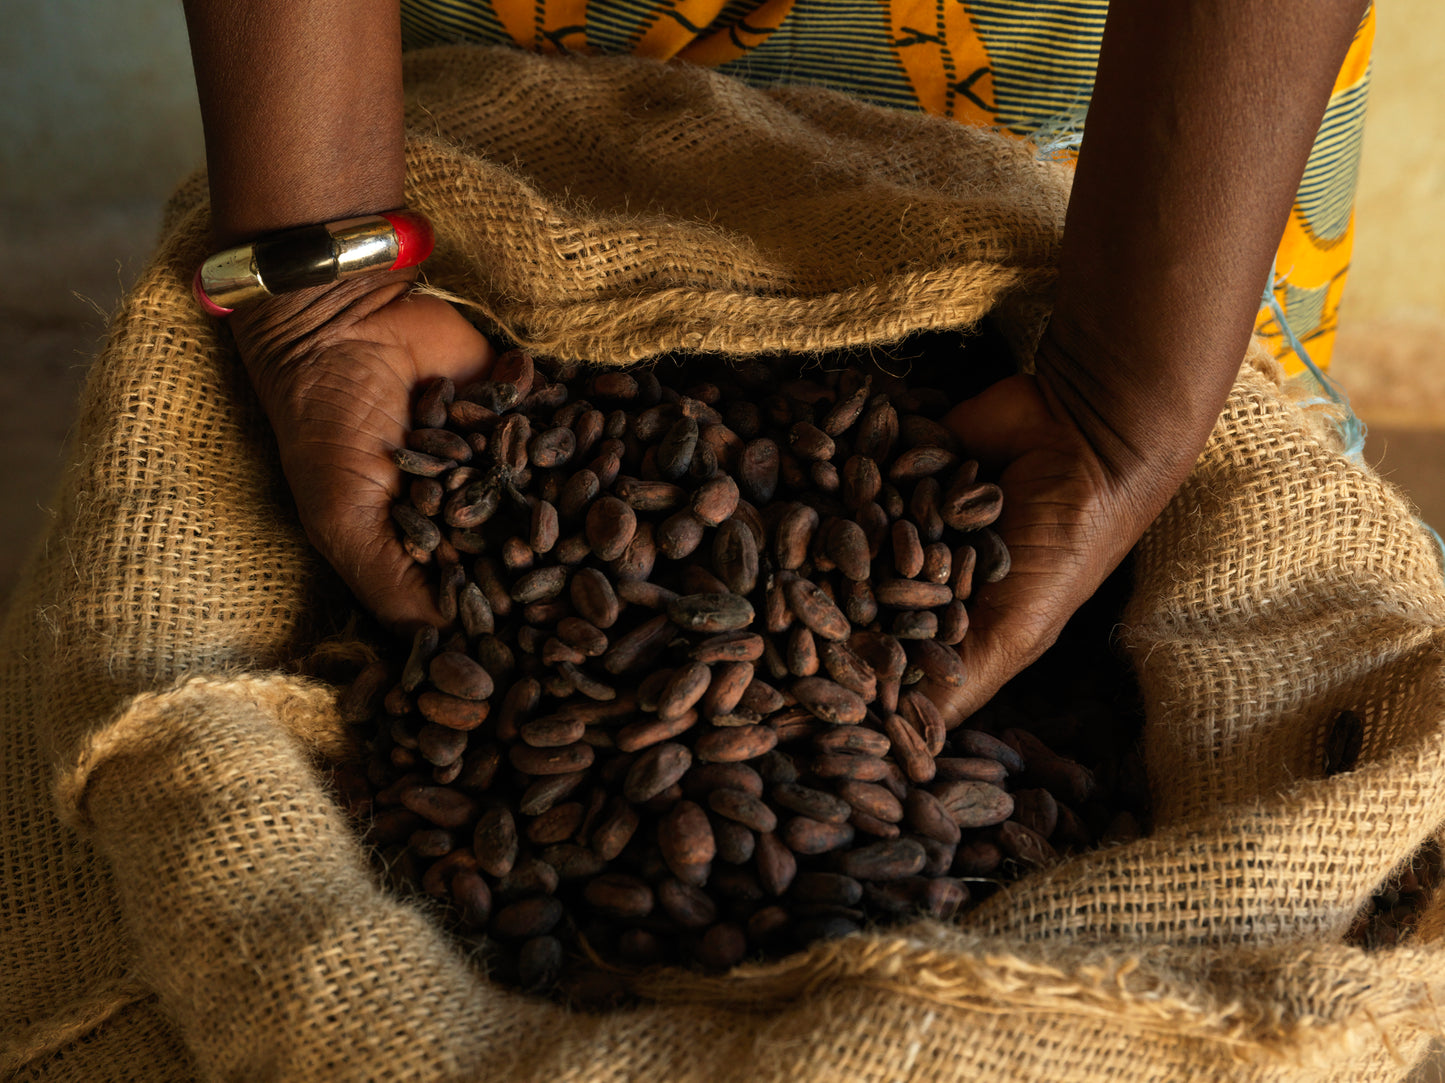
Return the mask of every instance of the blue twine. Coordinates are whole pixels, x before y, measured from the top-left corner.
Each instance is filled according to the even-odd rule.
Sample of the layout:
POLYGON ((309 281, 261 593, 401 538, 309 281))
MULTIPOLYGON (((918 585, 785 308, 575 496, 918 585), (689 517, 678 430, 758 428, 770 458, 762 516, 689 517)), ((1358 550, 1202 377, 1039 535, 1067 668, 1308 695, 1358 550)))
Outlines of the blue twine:
MULTIPOLYGON (((1364 466, 1363 454, 1367 428, 1364 422, 1355 414, 1343 389, 1319 368, 1290 326, 1274 290, 1275 268, 1271 267, 1271 285, 1264 291, 1263 300, 1274 316, 1287 342, 1328 397, 1302 400, 1302 406, 1320 405, 1337 407, 1344 415, 1335 425, 1344 444, 1344 452, 1350 460, 1364 466)), ((1445 572, 1445 537, 1417 516, 1415 520, 1433 539, 1438 549, 1443 574, 1445 572)))
POLYGON ((1270 274, 1271 283, 1264 291, 1263 302, 1271 311, 1289 346, 1302 362, 1326 396, 1302 400, 1300 406, 1334 406, 1343 414, 1335 426, 1342 440, 1344 453, 1352 461, 1362 465, 1367 428, 1363 421, 1355 414, 1343 389, 1317 365, 1291 327, 1275 291, 1276 274, 1273 265, 1270 274))
POLYGON ((1081 144, 1086 117, 1090 103, 1089 98, 1077 98, 1064 111, 1042 119, 1027 137, 1035 146, 1038 157, 1044 160, 1052 160, 1075 157, 1081 144))

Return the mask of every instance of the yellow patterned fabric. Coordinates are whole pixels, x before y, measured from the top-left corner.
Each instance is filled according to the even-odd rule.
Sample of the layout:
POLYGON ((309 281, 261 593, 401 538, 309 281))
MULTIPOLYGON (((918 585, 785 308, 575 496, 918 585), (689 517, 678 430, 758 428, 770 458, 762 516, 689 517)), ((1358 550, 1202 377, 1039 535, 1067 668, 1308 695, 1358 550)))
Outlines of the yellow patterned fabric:
MULTIPOLYGON (((874 103, 953 117, 964 123, 995 127, 1039 143, 1046 153, 1070 155, 1090 100, 1108 0, 970 0, 937 5, 933 0, 402 0, 403 37, 408 47, 466 42, 511 45, 542 53, 625 54, 701 64, 757 85, 808 83, 842 90, 874 103)), ((1304 368, 1291 340, 1296 340, 1319 367, 1328 367, 1353 240, 1353 209, 1374 30, 1373 7, 1362 22, 1337 81, 1276 257, 1272 295, 1287 318, 1282 328, 1273 307, 1263 304, 1255 326, 1290 373, 1304 368)))

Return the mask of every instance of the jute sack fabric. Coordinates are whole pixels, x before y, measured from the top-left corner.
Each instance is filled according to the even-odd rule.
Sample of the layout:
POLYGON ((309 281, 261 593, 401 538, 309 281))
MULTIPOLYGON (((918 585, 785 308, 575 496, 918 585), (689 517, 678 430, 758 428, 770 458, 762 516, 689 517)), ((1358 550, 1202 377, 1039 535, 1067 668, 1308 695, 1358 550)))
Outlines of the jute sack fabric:
MULTIPOLYGON (((1292 403, 1267 357, 1251 354, 1196 470, 1141 544, 1124 632, 1147 699, 1146 751, 1159 822, 1150 838, 1073 859, 994 898, 954 928, 928 923, 852 938, 716 979, 670 972, 649 979, 641 1007, 586 1017, 488 985, 422 909, 381 889, 317 765, 347 747, 330 687, 312 676, 348 606, 297 528, 259 411, 223 332, 195 311, 186 286, 207 245, 202 182, 177 192, 159 250, 118 314, 88 382, 55 520, 0 631, 0 1073, 22 1080, 349 1079, 661 1080, 1402 1080, 1438 1032, 1445 957, 1431 938, 1369 954, 1341 943, 1361 903, 1445 823, 1445 596, 1436 548, 1395 489, 1343 456, 1318 416, 1292 403), (1342 708, 1365 720, 1364 752, 1355 771, 1323 778, 1325 729, 1342 708)), ((575 62, 459 48, 411 58, 410 203, 432 215, 443 242, 427 278, 538 352, 624 364, 680 347, 746 354, 886 342, 916 328, 966 326, 989 313, 1025 345, 1045 308, 1068 178, 1008 140, 807 90, 753 91, 704 72, 631 61, 575 62)))

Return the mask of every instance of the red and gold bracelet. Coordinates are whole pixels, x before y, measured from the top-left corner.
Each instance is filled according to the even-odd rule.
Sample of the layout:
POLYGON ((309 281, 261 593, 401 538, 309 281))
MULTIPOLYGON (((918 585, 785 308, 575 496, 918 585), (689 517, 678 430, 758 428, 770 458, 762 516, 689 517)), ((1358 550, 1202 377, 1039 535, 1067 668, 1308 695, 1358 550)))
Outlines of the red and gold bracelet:
POLYGON ((367 273, 411 267, 421 263, 433 250, 434 238, 430 222, 417 212, 397 211, 284 230, 211 255, 195 273, 192 292, 203 309, 212 316, 225 317, 240 306, 280 294, 331 283, 367 273))

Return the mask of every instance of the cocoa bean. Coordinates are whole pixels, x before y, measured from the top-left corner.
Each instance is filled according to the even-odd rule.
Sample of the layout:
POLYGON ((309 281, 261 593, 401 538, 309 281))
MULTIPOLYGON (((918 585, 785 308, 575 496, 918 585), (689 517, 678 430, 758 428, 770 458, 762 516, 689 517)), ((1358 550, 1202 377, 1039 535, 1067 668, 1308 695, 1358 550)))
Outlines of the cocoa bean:
POLYGON ((620 476, 612 488, 613 494, 625 502, 636 511, 643 512, 671 511, 688 503, 689 495, 686 489, 672 482, 661 480, 647 481, 632 477, 620 476))
POLYGON ((772 832, 777 826, 777 815, 757 796, 739 789, 719 788, 711 791, 707 797, 707 806, 719 815, 740 823, 758 832, 772 832))
POLYGON ((677 625, 690 632, 715 633, 736 631, 752 623, 754 616, 753 608, 746 598, 733 594, 699 594, 679 597, 667 606, 667 617, 677 625))
POLYGON ((610 561, 620 558, 632 540, 637 527, 636 515, 632 508, 618 498, 609 495, 600 497, 591 504, 586 515, 585 533, 594 554, 599 560, 610 561))
POLYGON ((877 678, 870 666, 845 642, 824 641, 820 648, 820 655, 824 666, 835 682, 858 695, 866 702, 871 702, 877 694, 877 678))
POLYGON ((942 752, 946 736, 944 718, 932 700, 916 691, 909 691, 900 697, 899 712, 921 736, 928 754, 935 757, 942 752))
POLYGON ((976 878, 982 878, 994 875, 1003 861, 1003 853, 996 843, 987 839, 975 839, 961 843, 957 849, 951 871, 956 876, 976 878))
POLYGON ((966 672, 961 658, 957 651, 930 640, 918 640, 911 645, 908 652, 911 661, 922 670, 925 678, 945 688, 962 688, 967 680, 966 672))
POLYGON ((813 739, 813 745, 818 751, 837 752, 855 752, 878 757, 886 755, 890 748, 890 741, 886 735, 876 730, 861 725, 841 725, 827 728, 813 739))
POLYGON ((1014 799, 999 787, 983 782, 963 780, 934 783, 931 791, 961 828, 987 827, 1004 822, 1013 813, 1014 799))
POLYGON ((870 573, 870 558, 868 540, 863 528, 855 521, 847 519, 837 519, 831 525, 826 536, 826 552, 847 579, 857 582, 867 581, 870 573))
POLYGON ((1008 773, 1004 765, 995 760, 981 757, 947 757, 941 756, 934 759, 937 771, 936 777, 941 781, 973 780, 1000 785, 1005 781, 1008 773))
POLYGON ((551 931, 563 917, 564 909, 562 903, 551 895, 536 895, 511 904, 494 914, 488 929, 493 935, 511 939, 520 939, 542 936, 551 931))
POLYGON ((675 742, 665 742, 650 747, 641 753, 628 771, 622 788, 624 796, 633 803, 642 803, 656 796, 681 779, 693 762, 694 753, 685 746, 675 742))
POLYGON ((880 604, 902 609, 926 609, 946 604, 953 599, 953 593, 948 587, 912 579, 886 579, 874 584, 874 593, 880 604))
POLYGON ((448 695, 470 700, 486 700, 492 695, 495 687, 490 674, 478 663, 459 651, 444 651, 433 656, 429 664, 428 674, 432 683, 437 690, 448 695))
POLYGON ((598 823, 591 833, 589 843, 594 853, 605 861, 611 861, 619 856, 632 838, 640 822, 637 812, 627 801, 620 797, 614 797, 609 800, 598 823))
POLYGON ((753 503, 766 504, 772 500, 778 484, 780 461, 779 448, 773 440, 763 437, 748 442, 739 454, 734 474, 743 497, 753 503))
POLYGON ((473 730, 487 719, 489 711, 488 702, 459 698, 435 691, 423 691, 416 697, 416 708, 428 721, 456 730, 473 730))
POLYGON ((909 827, 918 833, 946 844, 957 845, 961 838, 961 829, 948 810, 937 797, 925 790, 914 788, 909 790, 904 802, 905 819, 909 827))
POLYGON ((419 729, 417 737, 418 750, 427 762, 440 767, 446 767, 458 761, 464 753, 467 743, 467 733, 432 723, 428 723, 419 729))
POLYGON ((664 859, 677 877, 685 883, 694 883, 697 867, 711 862, 716 854, 716 844, 707 815, 702 807, 691 801, 684 799, 676 802, 657 824, 657 840, 664 859))
POLYGON ((713 636, 700 642, 690 651, 689 656, 695 660, 706 663, 729 662, 753 662, 761 658, 763 650, 763 637, 754 632, 734 631, 713 636))
POLYGON ((611 917, 623 919, 635 919, 644 917, 651 913, 656 903, 656 897, 652 888, 642 879, 625 873, 613 872, 594 877, 583 889, 583 896, 587 903, 598 911, 611 917))
POLYGON ((401 790, 399 797, 401 805, 439 827, 449 829, 461 827, 470 821, 477 811, 477 801, 468 795, 445 787, 423 784, 413 784, 401 790))
POLYGON ((830 640, 845 640, 853 629, 848 619, 829 596, 816 584, 807 579, 795 578, 783 583, 782 588, 791 612, 817 635, 830 640))
POLYGON ((904 819, 904 806, 887 788, 873 783, 859 781, 855 779, 845 779, 837 784, 837 795, 851 805, 853 809, 890 824, 898 823, 904 819))
POLYGON ((856 724, 862 722, 866 713, 866 704, 861 696, 837 683, 822 677, 806 677, 795 680, 789 688, 793 696, 816 717, 823 721, 836 725, 856 724))
POLYGON ((603 666, 610 674, 619 675, 646 667, 675 637, 677 631, 666 614, 659 614, 614 641, 602 659, 603 666))
POLYGON ((430 381, 422 388, 412 412, 412 423, 419 428, 439 428, 447 423, 449 405, 453 402, 456 390, 453 381, 445 377, 437 377, 430 381))
POLYGON ((856 513, 875 500, 881 491, 882 479, 877 462, 864 455, 853 455, 845 461, 840 474, 840 494, 845 506, 856 513))
POLYGON ((638 751, 679 736, 691 729, 697 722, 699 715, 697 711, 687 711, 680 715, 668 717, 652 717, 640 719, 623 727, 615 733, 615 746, 622 752, 638 751))
POLYGON ((664 479, 679 479, 688 472, 699 436, 698 421, 692 417, 684 416, 673 423, 658 446, 657 461, 660 473, 664 479))
POLYGON ((1046 868, 1058 862, 1059 855, 1044 837, 1022 824, 1015 821, 1001 823, 998 830, 999 843, 1005 854, 1030 869, 1046 868))
POLYGON ((701 702, 701 713, 706 717, 710 718, 731 713, 737 706, 742 696, 753 679, 754 668, 751 662, 725 662, 712 667, 708 686, 701 702))
POLYGON ((868 405, 858 422, 858 426, 853 437, 855 450, 859 455, 866 456, 877 462, 888 461, 899 433, 899 418, 893 406, 887 400, 868 405))
POLYGON ((871 782, 886 778, 888 765, 881 759, 861 753, 823 752, 814 756, 809 765, 814 775, 821 779, 847 779, 871 782))
POLYGON ((708 927, 717 921, 718 915, 717 905, 709 894, 700 888, 669 877, 656 886, 656 897, 666 915, 684 929, 699 929, 708 927))
POLYGON ((756 838, 752 831, 740 823, 720 817, 714 816, 712 824, 717 847, 718 860, 734 865, 744 864, 752 858, 755 852, 756 838))
POLYGON ((391 510, 392 518, 416 547, 425 552, 429 553, 436 549, 442 539, 440 529, 428 518, 409 505, 399 502, 392 505, 391 510))
POLYGON ((702 542, 706 529, 702 522, 692 515, 690 511, 683 510, 669 517, 655 528, 655 542, 659 553, 673 560, 680 560, 692 554, 702 542))
POLYGON ((985 527, 970 535, 971 545, 978 555, 973 576, 974 583, 994 583, 1002 581, 1010 571, 1011 561, 1008 549, 1000 536, 990 528, 985 527))
POLYGON ((393 463, 406 474, 425 477, 438 477, 456 466, 456 461, 450 458, 433 456, 407 448, 398 448, 392 453, 393 463))
MULTIPOLYGON (((794 816, 785 822, 779 834, 781 841, 796 854, 812 856, 844 849, 852 843, 855 832, 851 824, 819 821, 805 816, 794 816)), ((844 803, 850 815, 852 810, 844 803)))
POLYGON ((688 796, 700 801, 715 789, 725 788, 738 790, 756 797, 763 796, 763 781, 756 771, 745 763, 711 763, 695 764, 684 779, 684 789, 688 796))
POLYGON ((732 477, 725 474, 711 478, 695 490, 691 499, 691 510, 698 520, 708 526, 717 527, 730 518, 736 510, 740 495, 739 487, 732 477))
POLYGON ((692 661, 678 668, 668 681, 657 701, 657 713, 664 718, 680 717, 695 705, 706 691, 712 676, 711 668, 705 664, 692 661))
POLYGON ((440 513, 445 495, 445 491, 441 482, 434 478, 422 477, 414 477, 408 487, 408 497, 413 507, 423 516, 434 517, 440 513))
POLYGON ((529 816, 539 816, 546 812, 575 791, 587 777, 587 772, 580 771, 567 774, 540 777, 527 786, 518 801, 518 810, 523 814, 529 816))
POLYGON ((1025 762, 1018 750, 996 737, 978 730, 969 728, 960 728, 952 733, 951 740, 956 751, 966 756, 986 758, 999 762, 1011 774, 1021 774, 1025 769, 1025 762))
POLYGON ((716 971, 728 970, 744 960, 748 949, 746 934, 740 926, 731 922, 723 922, 713 926, 704 933, 696 948, 696 957, 703 966, 716 971))
POLYGON ((899 576, 909 580, 920 574, 924 563, 924 550, 918 534, 917 528, 910 520, 900 519, 893 523, 890 529, 894 567, 899 576))
POLYGON ((835 866, 838 872, 861 881, 884 881, 895 880, 914 875, 921 871, 926 861, 926 853, 921 843, 911 838, 900 838, 868 844, 835 857, 835 866))
POLYGON ((1015 804, 1013 819, 1046 840, 1053 834, 1059 819, 1059 807, 1057 801, 1048 790, 1040 788, 1027 788, 1015 791, 1013 795, 1015 804))
POLYGON ((788 635, 786 655, 787 667, 791 674, 801 677, 812 676, 818 672, 820 662, 815 639, 810 629, 802 625, 795 625, 788 635))
POLYGON ((894 457, 888 469, 888 480, 896 484, 914 481, 948 470, 959 462, 959 456, 946 448, 930 445, 921 445, 909 449, 894 457))
POLYGON ((563 747, 581 741, 586 727, 581 721, 570 719, 555 715, 549 715, 528 720, 518 725, 518 735, 526 744, 535 748, 550 748, 563 747))
POLYGON ((574 835, 580 826, 584 813, 584 806, 578 802, 567 802, 558 804, 535 817, 528 826, 526 833, 529 841, 539 846, 562 842, 574 835))
POLYGON ((738 710, 755 713, 760 718, 781 710, 785 703, 781 693, 756 675, 744 690, 739 700, 738 710))
POLYGON ((768 794, 775 805, 821 823, 845 824, 851 812, 851 806, 845 801, 830 793, 791 781, 778 781, 772 787, 768 794))
POLYGON ((956 647, 965 639, 969 626, 969 619, 967 611, 962 602, 956 600, 938 610, 937 632, 935 637, 937 642, 948 647, 956 647))
POLYGON ((694 749, 697 758, 706 762, 737 762, 751 760, 775 747, 777 740, 777 732, 765 725, 733 727, 709 727, 696 738, 694 749))
POLYGON ((936 766, 923 735, 899 714, 893 713, 884 718, 884 732, 890 741, 892 754, 910 781, 920 784, 928 782, 934 778, 936 766))
POLYGON ((526 745, 514 745, 509 751, 509 760, 515 768, 531 775, 549 775, 564 774, 585 769, 591 765, 595 758, 595 752, 588 744, 580 743, 554 748, 536 748, 526 745))
POLYGON ((871 376, 865 382, 850 394, 838 400, 821 421, 821 431, 830 436, 836 437, 848 430, 858 419, 868 401, 871 387, 871 376))
POLYGON ((455 463, 464 463, 470 461, 473 456, 473 450, 464 437, 447 429, 439 427, 411 429, 405 437, 406 447, 412 450, 431 457, 451 460, 455 463))
POLYGON ((780 896, 788 890, 797 874, 798 869, 794 849, 787 845, 772 831, 758 834, 755 852, 755 863, 760 884, 769 895, 780 896))

